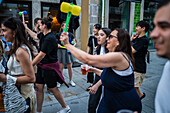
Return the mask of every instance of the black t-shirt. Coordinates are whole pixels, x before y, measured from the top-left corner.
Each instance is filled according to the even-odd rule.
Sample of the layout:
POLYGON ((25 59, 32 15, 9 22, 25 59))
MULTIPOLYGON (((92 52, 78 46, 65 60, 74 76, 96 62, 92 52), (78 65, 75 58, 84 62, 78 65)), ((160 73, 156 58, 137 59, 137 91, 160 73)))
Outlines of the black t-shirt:
POLYGON ((134 39, 132 42, 132 44, 133 48, 138 52, 134 53, 135 65, 135 71, 138 72, 142 73, 146 73, 146 63, 145 59, 147 52, 149 41, 149 40, 146 36, 142 36, 144 37, 134 39))
POLYGON ((88 45, 90 48, 90 52, 88 53, 93 54, 93 41, 92 41, 94 38, 94 46, 95 44, 94 48, 95 47, 98 45, 97 40, 98 39, 93 36, 90 36, 88 41, 88 45))
MULTIPOLYGON (((73 41, 74 37, 75 38, 73 34, 69 32, 68 31, 69 42, 73 45, 75 45, 70 42, 73 41)), ((57 32, 56 37, 59 45, 60 44, 62 47, 63 45, 62 43, 61 45, 60 36, 62 32, 58 33, 57 32)))
POLYGON ((42 52, 47 54, 45 56, 40 62, 44 64, 51 63, 56 63, 58 60, 57 54, 58 46, 58 45, 55 35, 51 32, 49 33, 44 36, 43 33, 39 33, 37 37, 40 39, 40 51, 42 51, 42 52))

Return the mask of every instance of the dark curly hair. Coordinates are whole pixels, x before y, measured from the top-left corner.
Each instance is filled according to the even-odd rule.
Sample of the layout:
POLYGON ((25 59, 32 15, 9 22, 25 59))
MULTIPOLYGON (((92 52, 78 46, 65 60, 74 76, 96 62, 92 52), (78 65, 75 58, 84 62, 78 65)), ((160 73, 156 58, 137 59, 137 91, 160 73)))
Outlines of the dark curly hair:
POLYGON ((51 17, 53 16, 47 16, 49 17, 45 17, 43 18, 41 24, 42 22, 42 26, 44 23, 47 27, 47 29, 51 29, 52 25, 53 18, 51 17))

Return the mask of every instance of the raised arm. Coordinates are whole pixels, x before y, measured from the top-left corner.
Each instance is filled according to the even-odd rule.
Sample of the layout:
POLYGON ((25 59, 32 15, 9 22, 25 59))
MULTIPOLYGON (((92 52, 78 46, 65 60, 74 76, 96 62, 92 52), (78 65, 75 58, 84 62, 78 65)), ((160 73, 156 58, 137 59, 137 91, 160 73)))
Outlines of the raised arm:
POLYGON ((37 36, 37 33, 33 32, 32 30, 28 28, 27 24, 24 24, 25 28, 31 37, 36 40, 39 40, 37 36))
POLYGON ((113 67, 119 70, 124 69, 125 69, 129 66, 129 62, 127 62, 127 60, 123 57, 122 52, 110 52, 106 54, 102 55, 90 55, 83 51, 75 47, 70 44, 69 45, 68 35, 64 32, 63 32, 60 38, 61 41, 63 41, 64 46, 71 52, 73 56, 82 62, 86 64, 87 64, 97 67, 102 68, 109 67, 113 67))

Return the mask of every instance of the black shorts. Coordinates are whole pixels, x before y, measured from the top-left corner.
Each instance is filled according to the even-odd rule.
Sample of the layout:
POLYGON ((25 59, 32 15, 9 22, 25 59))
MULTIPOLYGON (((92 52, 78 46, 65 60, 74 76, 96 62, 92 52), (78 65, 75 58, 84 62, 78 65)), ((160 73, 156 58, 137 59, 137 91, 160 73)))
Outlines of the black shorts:
POLYGON ((59 75, 53 70, 47 70, 40 68, 38 68, 36 78, 36 83, 41 84, 47 84, 48 89, 49 88, 53 88, 57 86, 57 82, 59 79, 59 75))

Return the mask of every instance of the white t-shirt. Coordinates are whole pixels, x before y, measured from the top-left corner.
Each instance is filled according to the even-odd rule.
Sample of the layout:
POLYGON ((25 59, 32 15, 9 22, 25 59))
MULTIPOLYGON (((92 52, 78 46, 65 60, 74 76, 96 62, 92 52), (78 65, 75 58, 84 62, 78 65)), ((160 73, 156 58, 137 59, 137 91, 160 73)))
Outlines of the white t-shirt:
POLYGON ((100 53, 100 55, 104 55, 105 53, 105 47, 101 46, 100 53))
POLYGON ((158 86, 155 99, 155 113, 170 113, 170 60, 168 60, 164 67, 163 73, 159 83, 158 86))

